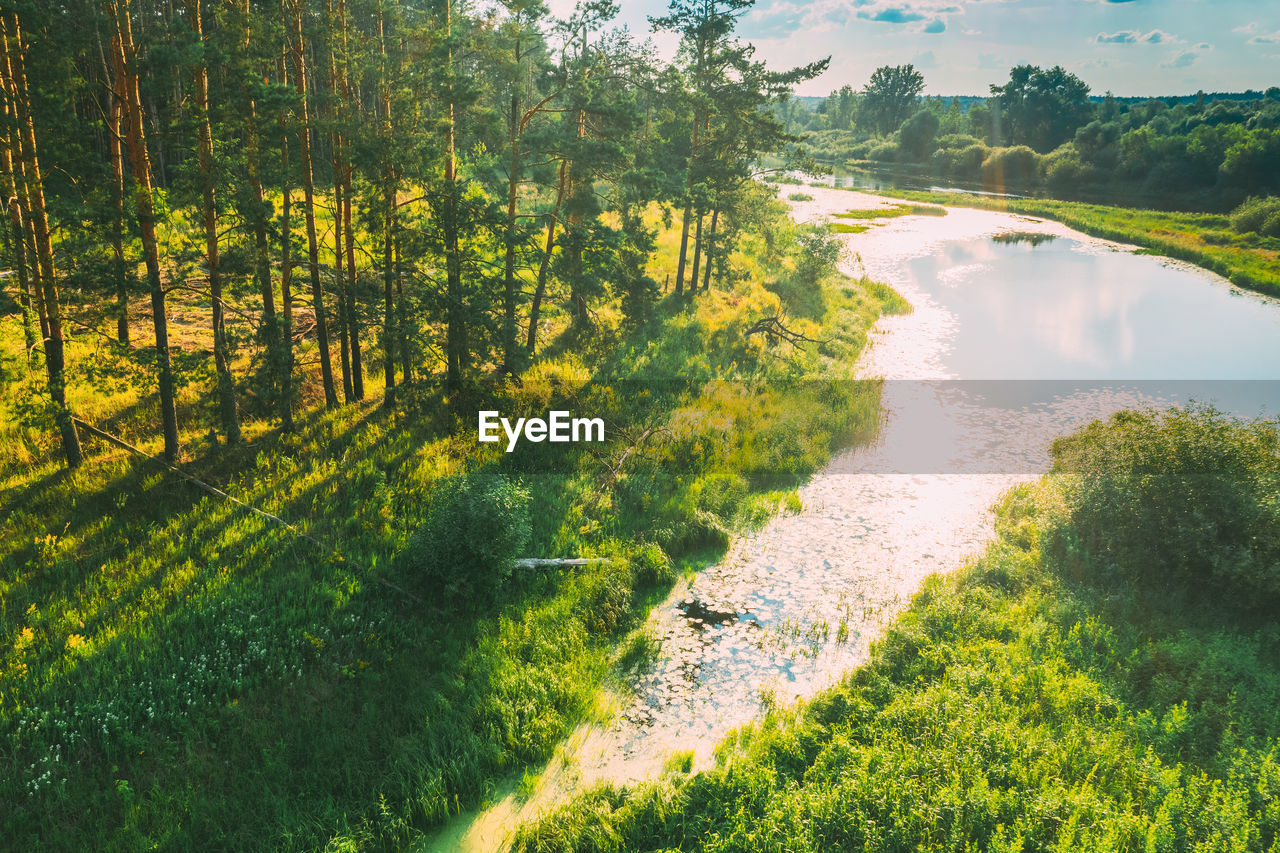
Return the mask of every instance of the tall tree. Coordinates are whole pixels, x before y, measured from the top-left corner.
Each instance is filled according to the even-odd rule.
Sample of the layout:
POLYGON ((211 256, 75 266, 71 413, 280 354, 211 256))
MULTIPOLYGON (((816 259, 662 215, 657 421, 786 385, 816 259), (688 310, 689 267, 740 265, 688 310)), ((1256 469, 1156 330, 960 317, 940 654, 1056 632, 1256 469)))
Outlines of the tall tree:
POLYGON ((320 263, 315 218, 314 178, 311 142, 312 127, 308 103, 307 44, 304 38, 303 20, 307 0, 291 0, 293 13, 292 20, 293 39, 291 49, 298 102, 300 165, 304 196, 304 215, 308 247, 309 272, 323 387, 327 408, 335 408, 338 404, 331 364, 323 287, 320 274, 320 263))
MULTIPOLYGON (((293 379, 294 357, 293 343, 292 248, 292 193, 287 112, 281 110, 278 121, 280 141, 281 171, 280 266, 281 310, 280 336, 281 344, 278 368, 279 400, 278 409, 284 431, 293 430, 293 379)), ((287 35, 282 42, 278 63, 278 77, 281 87, 288 86, 288 69, 289 45, 287 35)), ((282 20, 288 33, 287 0, 281 0, 282 20)))
POLYGON ((875 70, 863 91, 859 109, 861 122, 880 135, 892 135, 916 109, 917 101, 924 88, 924 76, 911 64, 896 66, 881 66, 875 70))
POLYGON ((134 200, 141 237, 150 293, 158 371, 158 385, 165 459, 171 463, 177 460, 179 452, 177 425, 175 384, 169 348, 166 297, 161 277, 151 170, 144 125, 145 121, 137 71, 137 57, 127 3, 116 0, 106 0, 106 6, 115 29, 113 40, 113 58, 114 72, 125 96, 124 117, 127 130, 126 137, 134 184, 134 200))
POLYGON ((1014 143, 1025 144, 1040 152, 1048 152, 1073 136, 1077 128, 1087 122, 1091 112, 1088 83, 1059 66, 1047 69, 1025 64, 1011 68, 1009 81, 1001 87, 992 83, 990 90, 998 105, 1007 137, 1014 143))
POLYGON ((219 252, 219 226, 213 156, 212 126, 210 115, 208 71, 204 52, 206 47, 201 0, 186 0, 188 16, 200 49, 194 67, 194 98, 198 136, 198 161, 201 189, 201 209, 205 238, 205 256, 211 304, 213 347, 216 378, 216 397, 223 431, 229 443, 238 443, 241 437, 235 382, 230 369, 230 357, 225 324, 225 310, 219 252))
POLYGON ((45 208, 43 186, 25 68, 26 49, 17 12, 9 12, 0 22, 0 42, 3 46, 4 82, 17 120, 21 159, 28 182, 28 204, 40 276, 39 300, 43 306, 48 328, 45 343, 45 360, 48 389, 55 419, 61 434, 63 451, 69 468, 77 467, 84 459, 74 421, 67 406, 65 392, 65 344, 47 212, 45 208))
POLYGON ((240 79, 240 109, 242 113, 242 132, 247 193, 239 203, 251 230, 254 276, 262 305, 259 337, 265 343, 269 377, 275 393, 282 393, 280 372, 286 356, 283 349, 290 345, 277 315, 271 269, 268 223, 274 209, 267 200, 262 181, 262 160, 256 91, 259 87, 260 74, 256 74, 251 26, 252 18, 250 0, 237 0, 236 15, 239 31, 239 42, 235 60, 235 70, 240 79))

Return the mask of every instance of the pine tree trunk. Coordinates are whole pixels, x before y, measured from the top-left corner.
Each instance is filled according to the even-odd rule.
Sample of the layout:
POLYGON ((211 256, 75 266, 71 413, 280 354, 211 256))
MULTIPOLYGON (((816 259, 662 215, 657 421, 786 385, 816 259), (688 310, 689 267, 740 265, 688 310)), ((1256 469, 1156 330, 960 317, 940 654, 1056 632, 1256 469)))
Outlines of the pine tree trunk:
POLYGON ((717 226, 719 214, 719 207, 713 209, 709 232, 705 248, 705 267, 702 288, 704 292, 709 291, 709 285, 712 273, 712 263, 715 258, 714 251, 717 232, 717 226))
POLYGON ((115 72, 126 95, 124 115, 127 128, 126 140, 134 181, 134 198, 141 235, 150 291, 159 375, 158 380, 165 460, 171 463, 177 460, 179 451, 176 414, 175 387, 170 358, 166 311, 166 297, 160 274, 150 163, 145 139, 144 120, 135 65, 135 51, 127 5, 122 8, 116 0, 108 0, 108 7, 115 23, 116 31, 113 46, 115 72))
POLYGON ((8 71, 6 83, 12 97, 21 137, 21 156, 29 182, 30 217, 37 250, 36 260, 40 268, 41 288, 40 297, 47 316, 49 331, 45 346, 45 361, 49 393, 62 440, 63 451, 69 468, 75 468, 84 460, 77 432, 65 399, 65 359, 60 304, 56 285, 52 246, 43 194, 33 119, 30 113, 28 90, 24 64, 25 50, 17 13, 8 13, 8 27, 12 32, 12 47, 9 43, 9 33, 0 30, 8 71))
POLYGON ((568 161, 562 159, 559 172, 556 200, 548 221, 544 252, 540 262, 538 275, 530 310, 530 318, 527 336, 526 348, 529 358, 535 354, 537 335, 541 306, 546 290, 550 264, 555 244, 555 234, 561 208, 564 200, 567 183, 568 161))
MULTIPOLYGON (((293 353, 292 234, 291 229, 292 195, 289 148, 286 117, 282 114, 279 120, 282 178, 281 247, 281 271, 280 360, 277 365, 280 394, 279 407, 282 429, 286 431, 293 431, 293 353)), ((278 69, 281 85, 287 85, 286 45, 280 57, 278 69)))
MULTIPOLYGON (((466 332, 462 290, 456 166, 455 157, 456 108, 453 96, 453 55, 450 47, 446 74, 451 75, 447 85, 448 112, 447 116, 444 176, 445 184, 445 198, 443 224, 445 239, 447 286, 446 291, 446 339, 447 361, 446 388, 451 393, 460 389, 467 356, 466 332)), ((452 38, 452 0, 446 0, 446 38, 452 38)))
MULTIPOLYGON (((195 103, 198 125, 198 162, 201 179, 203 224, 205 233, 206 260, 211 303, 213 346, 216 377, 216 394, 221 424, 228 443, 237 444, 241 437, 235 382, 230 370, 230 357, 225 325, 225 309, 219 264, 218 221, 215 180, 213 169, 212 132, 209 110, 207 66, 202 56, 195 68, 195 103)), ((201 0, 188 0, 187 6, 196 38, 203 46, 204 40, 201 0)))
POLYGON ((341 142, 337 134, 331 134, 332 165, 334 181, 333 210, 334 261, 333 271, 337 301, 337 323, 344 402, 349 403, 354 400, 348 339, 349 326, 347 290, 344 271, 345 255, 343 247, 343 192, 339 161, 341 142))
POLYGON ((504 237, 504 278, 502 300, 502 334, 503 362, 501 369, 504 374, 514 374, 517 370, 518 349, 516 319, 516 245, 517 235, 516 224, 518 195, 521 168, 519 96, 513 93, 510 100, 509 126, 510 130, 510 155, 508 175, 507 212, 504 237))
MULTIPOLYGON (((355 294, 357 281, 352 214, 352 168, 347 149, 343 146, 341 159, 342 195, 343 199, 341 221, 345 244, 347 271, 345 296, 346 300, 345 308, 347 332, 349 337, 352 391, 354 399, 358 401, 364 398, 362 357, 359 339, 359 323, 356 311, 355 294)), ((351 104, 351 92, 347 75, 347 65, 349 61, 347 38, 346 0, 338 0, 339 18, 339 27, 342 34, 342 64, 338 70, 338 89, 344 103, 351 104)), ((335 215, 335 229, 339 228, 339 220, 335 215)), ((339 133, 338 138, 340 143, 344 140, 339 133)))
MULTIPOLYGON (((282 349, 290 344, 283 336, 276 310, 270 263, 268 235, 268 222, 270 207, 266 201, 261 179, 260 146, 256 115, 256 104, 246 82, 243 89, 244 105, 244 132, 246 171, 250 186, 252 210, 249 220, 254 242, 254 272, 262 302, 260 338, 265 344, 269 375, 273 383, 278 381, 277 373, 283 357, 282 349)), ((245 62, 250 62, 250 11, 249 0, 240 0, 240 13, 243 18, 241 48, 245 62)))
POLYGON ((351 164, 346 162, 344 171, 343 202, 343 223, 347 270, 347 315, 350 339, 352 383, 354 397, 357 401, 364 399, 362 355, 359 337, 359 324, 355 299, 357 276, 355 261, 351 178, 351 164))
MULTIPOLYGON (((12 146, 12 137, 7 134, 0 136, 0 179, 3 183, 3 192, 11 226, 13 259, 22 299, 26 359, 29 366, 36 350, 44 338, 37 336, 35 301, 27 268, 26 239, 26 228, 22 202, 19 198, 15 176, 14 164, 20 157, 20 146, 12 146), (10 149, 17 149, 18 157, 10 149)), ((9 126, 14 120, 9 98, 5 96, 3 106, 3 122, 9 126)))
POLYGON ((690 278, 690 283, 689 290, 691 295, 696 294, 698 288, 699 266, 701 258, 702 242, 702 237, 704 214, 699 213, 696 220, 695 233, 693 248, 693 260, 690 278))
POLYGON ((384 184, 383 193, 386 209, 384 221, 383 254, 384 317, 382 336, 384 379, 384 405, 391 406, 395 400, 395 368, 394 353, 397 337, 393 294, 395 282, 395 272, 393 264, 393 240, 397 199, 395 169, 390 155, 393 133, 391 114, 390 84, 388 78, 385 27, 381 6, 379 6, 378 19, 378 32, 380 51, 380 78, 379 85, 383 127, 383 156, 387 158, 383 176, 384 184))
POLYGON ((403 286, 404 281, 402 259, 402 247, 398 234, 395 239, 395 257, 393 267, 396 277, 397 326, 399 333, 399 349, 402 367, 402 384, 410 384, 414 379, 414 363, 412 342, 410 338, 410 324, 403 286))
POLYGON ((124 94, 117 79, 112 86, 108 130, 108 144, 112 173, 113 216, 111 237, 113 257, 113 275, 115 279, 117 324, 117 341, 126 348, 130 342, 128 306, 129 290, 128 285, 129 275, 124 250, 125 222, 125 192, 123 138, 124 94))
POLYGON ((42 360, 44 343, 49 339, 50 330, 42 294, 42 286, 34 230, 29 212, 31 208, 28 180, 22 154, 22 141, 15 114, 10 135, 10 148, 13 159, 15 190, 22 216, 22 249, 25 260, 29 284, 28 291, 28 302, 33 306, 39 330, 39 342, 42 360))
POLYGON ((294 0, 294 41, 292 49, 296 86, 299 100, 300 120, 299 132, 301 165, 304 196, 304 213, 307 237, 311 288, 326 408, 336 408, 338 403, 332 371, 327 327, 324 308, 324 292, 320 276, 318 244, 316 234, 313 171, 310 138, 311 131, 307 98, 307 82, 302 23, 305 0, 294 0))

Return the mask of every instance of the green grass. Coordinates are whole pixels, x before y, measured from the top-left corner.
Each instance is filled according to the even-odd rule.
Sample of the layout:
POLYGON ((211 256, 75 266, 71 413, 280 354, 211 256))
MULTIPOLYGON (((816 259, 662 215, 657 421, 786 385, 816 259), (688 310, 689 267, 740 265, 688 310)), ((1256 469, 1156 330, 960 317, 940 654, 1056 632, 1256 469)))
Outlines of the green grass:
MULTIPOLYGON (((198 382, 184 390, 181 411, 190 472, 322 539, 323 548, 204 493, 149 464, 89 440, 90 460, 73 474, 62 470, 38 410, 23 408, 41 380, 22 365, 19 319, 0 318, 5 409, 0 470, 0 802, 0 836, 16 847, 51 849, 404 847, 451 814, 480 804, 500 779, 542 760, 589 709, 614 668, 653 651, 656 641, 633 628, 679 570, 720 554, 732 533, 794 503, 794 488, 837 449, 872 435, 878 418, 878 387, 851 381, 853 363, 880 311, 902 309, 901 298, 882 285, 836 278, 797 282, 801 232, 775 213, 734 259, 744 278, 731 289, 699 296, 692 308, 669 298, 652 324, 626 335, 616 326, 617 307, 604 306, 595 334, 553 341, 520 388, 479 390, 476 402, 508 412, 543 412, 554 403, 610 419, 613 438, 606 446, 538 447, 510 457, 474 441, 474 417, 456 417, 430 384, 402 396, 392 412, 368 403, 301 414, 297 433, 282 436, 266 422, 247 422, 248 443, 234 449, 200 443, 209 420, 198 382), (613 561, 584 568, 519 572, 491 608, 454 600, 407 571, 398 555, 423 520, 442 477, 487 467, 525 483, 533 494, 531 556, 610 556, 613 561), (780 292, 823 309, 787 322, 824 343, 799 350, 741 334, 754 320, 788 309, 780 292), (655 427, 613 478, 608 473, 635 437, 655 427)), ((72 405, 78 413, 154 450, 154 403, 143 372, 111 378, 110 352, 86 332, 71 341, 72 405)), ((663 232, 650 275, 672 267, 678 234, 663 232)), ((200 341, 200 311, 173 320, 178 332, 200 341)))
POLYGON ((1241 491, 1273 509, 1280 487, 1276 458, 1256 455, 1259 441, 1275 449, 1277 425, 1232 426, 1203 411, 1166 419, 1120 417, 1059 448, 1055 475, 1012 491, 997 509, 997 539, 978 560, 950 576, 932 576, 872 651, 871 660, 837 688, 738 731, 719 747, 716 768, 687 778, 669 778, 630 790, 602 786, 520 834, 517 850, 596 851, 658 849, 711 851, 948 850, 1275 850, 1280 838, 1280 637, 1274 618, 1275 597, 1258 597, 1246 577, 1210 585, 1197 575, 1144 580, 1094 541, 1098 535, 1194 538, 1223 558, 1274 547, 1275 531, 1254 530, 1265 545, 1235 540, 1220 500, 1241 491), (1124 438, 1135 430, 1175 448, 1180 465, 1195 465, 1210 435, 1216 456, 1234 463, 1189 480, 1180 466, 1161 482, 1124 438), (1097 504, 1099 478, 1117 500, 1097 504), (1114 513, 1096 526, 1098 510, 1114 513))
POLYGON ((912 201, 995 210, 1054 219, 1092 236, 1134 244, 1159 254, 1193 263, 1220 275, 1238 286, 1280 297, 1280 240, 1252 234, 1239 234, 1234 231, 1228 215, 1157 211, 1045 199, 999 199, 959 193, 883 190, 879 194, 912 201))
POLYGON ((1208 594, 1199 575, 1144 580, 1091 539, 1178 536, 1218 550, 1207 565, 1276 547, 1275 529, 1234 532, 1223 502, 1242 492, 1271 509, 1280 490, 1280 465, 1256 449, 1277 444, 1277 424, 1234 425, 1210 412, 1193 410, 1163 419, 1122 415, 1058 448, 1055 475, 1013 490, 997 509, 997 539, 978 560, 951 575, 929 578, 904 614, 873 647, 871 660, 834 689, 735 732, 718 748, 716 768, 685 779, 666 779, 634 789, 597 788, 520 834, 519 850, 1275 850, 1280 838, 1280 638, 1274 618, 1275 597, 1257 597, 1251 579, 1215 580, 1208 594), (1165 480, 1154 479, 1144 452, 1129 445, 1128 434, 1157 439, 1178 458, 1165 480), (1207 440, 1224 467, 1202 467, 1207 440), (1098 501, 1097 488, 1108 488, 1113 500, 1098 501), (1187 466, 1196 465, 1204 476, 1189 479, 1187 466))
POLYGON ((947 214, 945 207, 930 205, 891 205, 893 206, 850 210, 842 213, 835 214, 836 218, 863 220, 872 220, 917 215, 934 216, 941 217, 947 214))

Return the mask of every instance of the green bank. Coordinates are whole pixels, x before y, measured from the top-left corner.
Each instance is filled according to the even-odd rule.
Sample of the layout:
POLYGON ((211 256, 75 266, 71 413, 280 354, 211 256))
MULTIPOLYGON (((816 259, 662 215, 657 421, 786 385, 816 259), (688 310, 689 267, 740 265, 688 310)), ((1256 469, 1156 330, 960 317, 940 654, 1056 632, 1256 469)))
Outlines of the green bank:
POLYGON ((1280 500, 1280 423, 1238 423, 1209 409, 1118 414, 1056 444, 1052 474, 1011 492, 997 509, 998 540, 973 562, 950 576, 933 576, 873 650, 870 661, 837 688, 734 733, 720 748, 716 768, 692 776, 673 766, 665 779, 634 789, 598 788, 521 834, 518 850, 883 851, 932 850, 1274 850, 1280 839, 1280 643, 1273 610, 1280 592, 1280 500))
MULTIPOLYGON (((520 381, 472 387, 462 403, 423 378, 402 389, 394 407, 365 404, 301 413, 295 433, 255 427, 240 446, 196 444, 184 470, 290 527, 208 494, 155 463, 105 444, 78 470, 65 471, 44 425, 22 415, 28 381, 19 318, 3 318, 6 459, 0 478, 4 536, 0 540, 0 836, 15 847, 55 849, 403 847, 414 843, 452 813, 477 806, 504 776, 545 759, 572 725, 592 714, 603 683, 649 648, 635 626, 678 574, 720 554, 733 534, 795 502, 794 488, 838 449, 874 434, 879 412, 877 386, 848 380, 875 317, 906 306, 891 290, 837 274, 838 244, 824 232, 792 225, 781 206, 761 195, 761 218, 730 261, 730 286, 662 300, 649 321, 630 320, 614 301, 601 306, 590 329, 565 327, 520 381), (536 445, 511 455, 476 441, 476 408, 523 414, 565 408, 609 423, 605 444, 536 445), (517 568, 515 558, 603 557, 588 566, 517 568), (777 318, 797 341, 750 331, 765 318, 777 318)), ((88 334, 71 338, 73 407, 133 443, 154 445, 149 418, 154 398, 100 374, 107 355, 88 334)), ((648 272, 657 279, 674 267, 678 228, 661 230, 648 272)))

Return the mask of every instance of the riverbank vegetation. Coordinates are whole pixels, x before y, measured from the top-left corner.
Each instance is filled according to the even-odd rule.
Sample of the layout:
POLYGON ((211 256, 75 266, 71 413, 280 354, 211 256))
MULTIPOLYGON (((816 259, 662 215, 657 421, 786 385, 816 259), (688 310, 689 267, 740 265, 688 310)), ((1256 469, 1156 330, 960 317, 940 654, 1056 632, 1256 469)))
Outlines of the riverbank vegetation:
POLYGON ((997 511, 998 538, 979 559, 953 575, 932 577, 872 651, 871 660, 832 691, 740 730, 721 746, 715 769, 691 776, 678 772, 634 790, 598 789, 522 833, 518 850, 1116 850, 1271 850, 1280 838, 1280 638, 1273 616, 1280 588, 1276 558, 1280 550, 1280 423, 1239 423, 1208 409, 1119 414, 1056 443, 1051 475, 1010 492, 997 511))
POLYGON ((1094 97, 1087 82, 1060 67, 1015 66, 1004 83, 991 83, 988 97, 923 97, 924 74, 909 65, 879 68, 860 91, 846 85, 810 111, 791 101, 775 108, 793 131, 808 131, 805 148, 822 163, 839 168, 854 164, 892 169, 909 179, 944 181, 993 192, 1046 193, 1052 197, 1086 202, 1225 213, 1252 196, 1280 194, 1280 88, 1241 93, 1158 98, 1116 98, 1109 93, 1094 97))
MULTIPOLYGON (((835 245, 823 232, 794 227, 762 191, 758 204, 768 228, 747 236, 729 263, 737 282, 688 304, 671 296, 656 305, 654 319, 627 333, 616 300, 595 344, 567 348, 561 339, 526 372, 523 385, 476 390, 473 406, 531 415, 558 406, 606 418, 609 442, 505 453, 476 443, 437 389, 421 385, 390 409, 373 404, 300 412, 293 432, 255 432, 253 442, 211 448, 182 467, 243 502, 298 526, 288 530, 118 449, 94 446, 92 460, 68 475, 48 456, 10 456, 5 468, 3 707, 5 837, 53 848, 185 844, 321 846, 330 841, 404 845, 450 813, 479 803, 490 780, 546 756, 573 723, 589 712, 629 629, 681 566, 720 553, 734 530, 771 516, 791 490, 836 449, 873 433, 878 419, 877 388, 847 380, 877 313, 902 304, 888 289, 834 275, 835 245), (792 344, 744 333, 762 317, 785 316, 787 329, 821 342, 792 344), (512 557, 609 557, 585 567, 515 569, 512 557)), ((130 391, 93 402, 103 422, 133 429, 137 396, 130 391)), ((675 268, 678 228, 660 231, 654 273, 675 268)), ((20 321, 5 319, 6 350, 21 351, 20 321)), ((97 344, 79 337, 68 350, 75 364, 97 344)))

